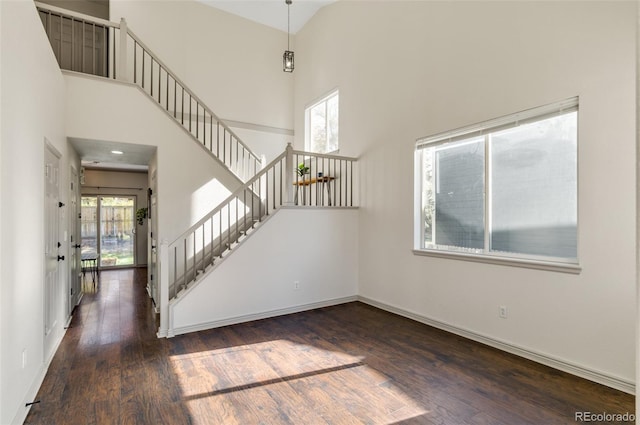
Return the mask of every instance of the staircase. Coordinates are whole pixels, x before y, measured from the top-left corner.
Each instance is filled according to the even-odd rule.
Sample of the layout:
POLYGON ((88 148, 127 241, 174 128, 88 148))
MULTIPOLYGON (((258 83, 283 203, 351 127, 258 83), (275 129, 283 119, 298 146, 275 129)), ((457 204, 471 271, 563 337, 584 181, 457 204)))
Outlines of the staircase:
POLYGON ((166 336, 168 316, 172 306, 184 300, 195 287, 207 279, 215 268, 283 206, 321 208, 350 208, 356 205, 354 194, 355 158, 296 151, 289 144, 285 151, 264 167, 261 160, 130 30, 124 20, 118 24, 78 14, 36 2, 39 13, 55 55, 62 69, 83 73, 134 84, 153 102, 160 106, 168 117, 187 132, 192 140, 202 146, 212 158, 236 176, 243 184, 210 212, 171 243, 162 243, 159 249, 161 330, 159 336, 166 336))
POLYGON ((168 291, 169 299, 174 300, 186 294, 189 288, 216 266, 234 249, 242 243, 261 225, 283 206, 322 208, 337 207, 337 208, 354 207, 354 165, 358 159, 332 155, 318 154, 293 150, 290 143, 283 153, 276 158, 197 223, 162 250, 168 253, 169 286, 168 291), (300 169, 299 164, 304 164, 304 172, 293 172, 300 169))

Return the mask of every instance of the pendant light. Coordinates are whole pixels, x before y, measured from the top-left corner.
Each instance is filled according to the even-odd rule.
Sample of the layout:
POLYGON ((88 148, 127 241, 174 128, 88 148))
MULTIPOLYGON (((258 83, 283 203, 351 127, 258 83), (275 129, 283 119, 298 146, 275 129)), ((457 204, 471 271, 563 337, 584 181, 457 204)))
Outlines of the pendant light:
POLYGON ((289 41, 290 37, 290 5, 292 4, 292 0, 284 0, 287 5, 288 17, 287 24, 288 22, 287 33, 287 49, 283 55, 283 72, 293 72, 294 68, 294 52, 290 50, 290 45, 289 41))

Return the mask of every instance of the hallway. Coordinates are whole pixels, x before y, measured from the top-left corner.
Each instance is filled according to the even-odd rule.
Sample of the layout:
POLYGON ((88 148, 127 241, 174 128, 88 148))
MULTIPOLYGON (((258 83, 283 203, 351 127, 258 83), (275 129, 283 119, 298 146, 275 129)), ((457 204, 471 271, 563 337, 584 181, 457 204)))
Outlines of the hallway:
POLYGON ((76 310, 71 324, 53 361, 25 423, 48 425, 129 424, 241 424, 437 424, 545 425, 574 423, 578 412, 633 413, 635 397, 357 302, 158 340, 156 320, 146 289, 146 269, 102 271, 97 291, 89 290, 76 310))
MULTIPOLYGON (((85 294, 81 303, 75 310, 71 324, 54 358, 36 399, 41 401, 32 407, 25 424, 65 424, 118 423, 118 417, 126 412, 127 406, 132 406, 138 394, 136 389, 145 389, 140 383, 144 382, 146 375, 150 375, 148 368, 153 364, 153 360, 166 356, 166 340, 158 340, 155 334, 157 328, 155 316, 152 312, 151 300, 145 290, 147 277, 145 268, 101 271, 95 291, 88 273, 83 282, 85 294)), ((137 407, 132 409, 133 417, 137 416, 137 407)), ((144 423, 133 419, 130 423, 144 423)))

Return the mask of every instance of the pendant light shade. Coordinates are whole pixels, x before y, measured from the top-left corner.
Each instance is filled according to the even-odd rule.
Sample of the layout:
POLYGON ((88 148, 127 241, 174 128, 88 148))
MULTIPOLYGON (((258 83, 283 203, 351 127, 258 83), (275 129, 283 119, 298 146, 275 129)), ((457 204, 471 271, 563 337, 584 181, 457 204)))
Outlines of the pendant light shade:
POLYGON ((290 50, 290 6, 293 0, 284 0, 287 5, 288 16, 287 23, 287 49, 283 55, 283 72, 293 72, 294 68, 294 52, 290 50))
POLYGON ((294 52, 288 50, 284 52, 283 57, 283 71, 286 72, 293 72, 294 68, 294 52))

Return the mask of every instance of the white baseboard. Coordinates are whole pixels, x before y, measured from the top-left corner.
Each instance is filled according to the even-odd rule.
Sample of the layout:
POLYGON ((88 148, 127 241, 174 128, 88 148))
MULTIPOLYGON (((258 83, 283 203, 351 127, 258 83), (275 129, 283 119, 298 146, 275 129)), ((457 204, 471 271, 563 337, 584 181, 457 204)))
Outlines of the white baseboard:
POLYGON ((487 336, 462 328, 455 326, 394 306, 358 295, 358 300, 364 303, 401 316, 406 317, 425 324, 466 338, 536 362, 603 385, 634 395, 636 386, 633 382, 598 371, 557 358, 487 336))
MULTIPOLYGON (((169 329, 166 333, 165 337, 171 337, 186 333, 200 331, 263 319, 275 317, 283 315, 301 312, 350 302, 357 301, 358 297, 354 295, 346 297, 332 299, 275 310, 233 317, 200 324, 169 329)), ((161 332, 158 332, 158 336, 161 337, 161 332)))
POLYGON ((51 355, 43 363, 25 396, 12 421, 11 424, 23 424, 32 406, 25 406, 34 401, 45 378, 47 372, 62 342, 67 330, 66 328, 71 320, 71 316, 63 329, 60 337, 56 343, 51 355))

